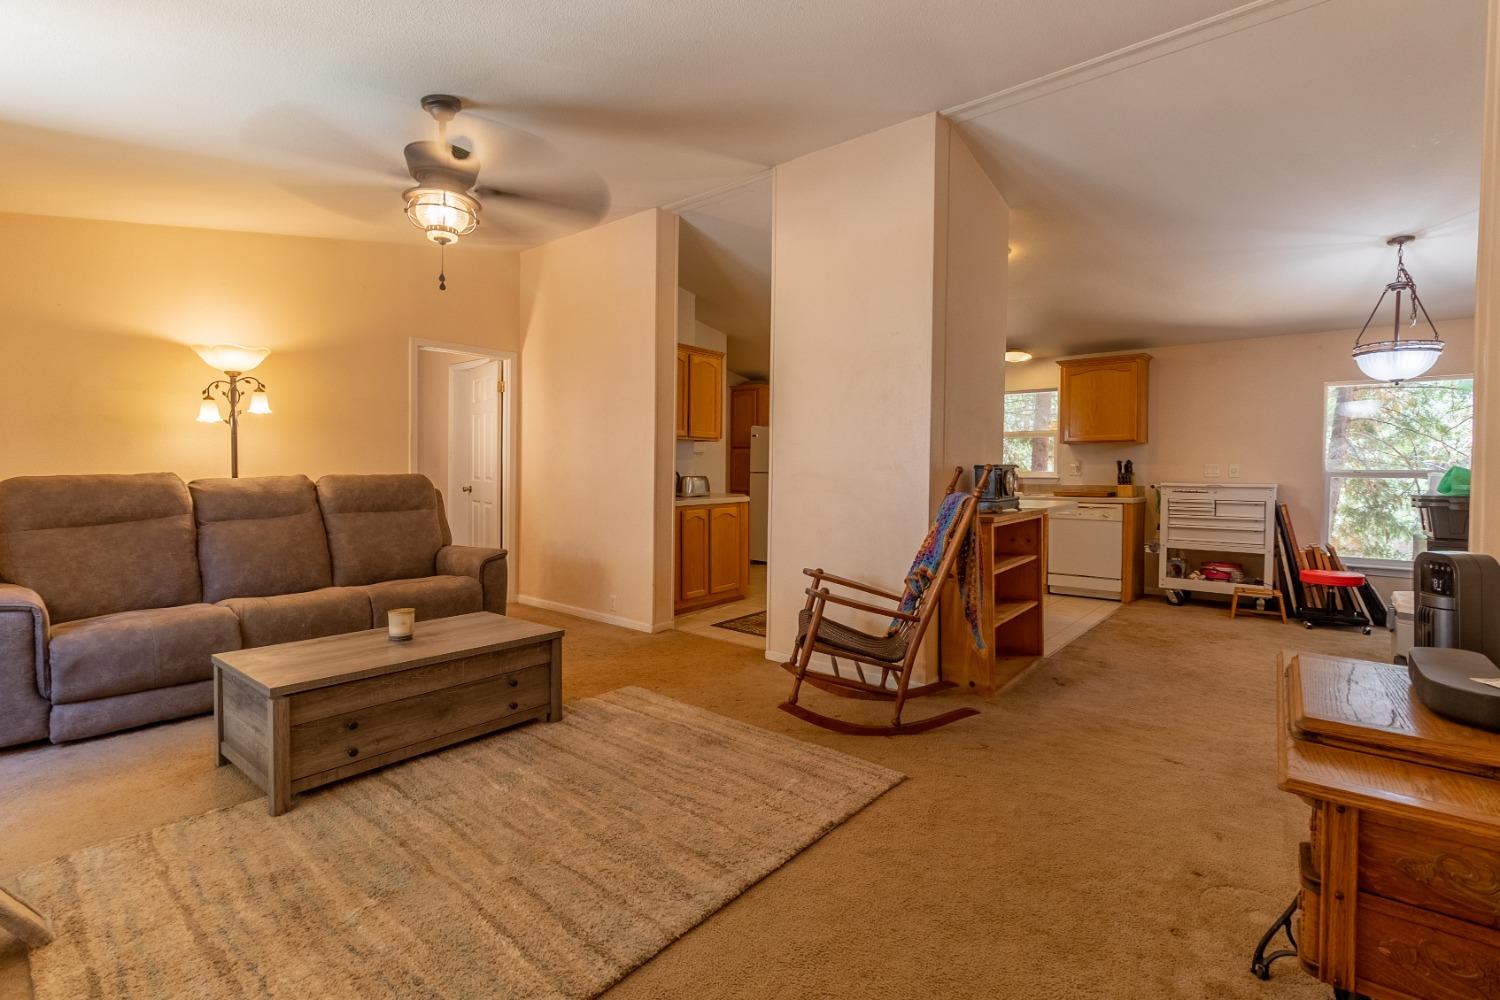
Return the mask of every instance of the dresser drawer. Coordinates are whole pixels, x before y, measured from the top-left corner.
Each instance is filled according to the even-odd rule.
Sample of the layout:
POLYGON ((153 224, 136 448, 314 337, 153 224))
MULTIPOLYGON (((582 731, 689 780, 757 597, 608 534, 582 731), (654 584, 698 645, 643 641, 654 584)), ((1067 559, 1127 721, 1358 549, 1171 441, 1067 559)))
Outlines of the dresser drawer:
POLYGON ((550 703, 550 671, 547 665, 538 665, 359 709, 293 725, 290 731, 290 775, 295 780, 444 735, 546 706, 550 703))
POLYGON ((1367 813, 1360 830, 1360 889, 1367 892, 1493 928, 1500 928, 1500 849, 1446 839, 1428 832, 1385 822, 1367 813))
POLYGON ((1500 935, 1496 931, 1360 892, 1358 899, 1358 918, 1355 922, 1355 974, 1358 991, 1375 995, 1398 995, 1429 1000, 1478 1000, 1482 998, 1500 998, 1500 935))

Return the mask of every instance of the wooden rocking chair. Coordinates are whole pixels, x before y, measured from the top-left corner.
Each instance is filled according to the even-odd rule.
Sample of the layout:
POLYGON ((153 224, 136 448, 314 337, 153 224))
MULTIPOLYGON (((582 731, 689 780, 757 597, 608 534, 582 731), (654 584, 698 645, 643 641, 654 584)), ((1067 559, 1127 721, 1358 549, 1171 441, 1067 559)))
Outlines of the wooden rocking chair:
MULTIPOLYGON (((902 723, 902 713, 906 700, 957 686, 953 682, 937 681, 910 688, 911 677, 924 634, 937 611, 943 583, 953 571, 977 510, 978 500, 993 469, 987 466, 972 492, 964 497, 942 546, 942 555, 936 572, 919 595, 913 612, 899 610, 913 590, 908 582, 900 594, 813 569, 803 569, 814 582, 805 591, 809 598, 799 617, 799 633, 791 659, 782 666, 795 676, 790 697, 777 707, 809 723, 846 735, 908 735, 927 732, 979 713, 976 708, 964 707, 914 722, 902 723), (894 701, 894 712, 890 726, 856 724, 818 713, 797 703, 803 683, 844 698, 894 701), (900 625, 886 635, 869 634, 824 617, 829 604, 889 617, 900 625), (827 583, 896 603, 893 610, 831 592, 827 583), (808 672, 814 651, 830 656, 834 674, 808 672), (838 658, 853 661, 855 677, 843 674, 838 658), (872 680, 865 672, 865 666, 877 672, 872 680), (897 677, 893 687, 888 684, 893 674, 897 677)), ((944 500, 956 491, 963 470, 958 468, 948 486, 944 500)), ((980 580, 971 580, 970 586, 980 586, 980 580)))

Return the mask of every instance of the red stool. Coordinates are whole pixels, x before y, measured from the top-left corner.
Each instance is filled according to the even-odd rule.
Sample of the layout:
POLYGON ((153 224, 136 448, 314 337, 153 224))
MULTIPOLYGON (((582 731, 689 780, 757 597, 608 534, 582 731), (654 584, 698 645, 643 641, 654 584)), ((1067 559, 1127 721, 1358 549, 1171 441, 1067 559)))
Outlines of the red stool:
POLYGON ((1366 582, 1365 575, 1356 572, 1314 569, 1300 569, 1299 578, 1304 585, 1325 587, 1324 608, 1304 608, 1300 615, 1305 627, 1310 629, 1318 625, 1348 626, 1361 628, 1364 634, 1369 635, 1372 631, 1371 622, 1361 610, 1355 594, 1366 582), (1335 594, 1340 591, 1344 592, 1339 600, 1350 610, 1342 612, 1335 609, 1335 594))

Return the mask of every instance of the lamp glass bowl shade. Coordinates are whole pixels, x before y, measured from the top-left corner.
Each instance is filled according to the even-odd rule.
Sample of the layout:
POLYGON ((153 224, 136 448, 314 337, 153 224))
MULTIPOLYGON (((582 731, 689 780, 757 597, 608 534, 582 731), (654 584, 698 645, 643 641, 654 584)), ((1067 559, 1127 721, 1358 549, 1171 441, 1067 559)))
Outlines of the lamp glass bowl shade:
POLYGON ((203 423, 219 423, 222 419, 217 401, 206 396, 200 401, 200 408, 196 420, 203 423))
POLYGON ((1354 351, 1354 358, 1361 371, 1372 380, 1387 382, 1400 382, 1421 376, 1433 367, 1442 351, 1445 344, 1436 340, 1391 340, 1362 345, 1354 351))
POLYGON ((1009 363, 1022 363, 1032 360, 1033 356, 1031 353, 1019 350, 1007 350, 1004 354, 1004 360, 1009 363))
POLYGON ((267 394, 264 389, 253 391, 248 408, 248 412, 252 414, 268 415, 272 413, 267 394))
POLYGON ((193 350, 208 364, 219 371, 242 373, 250 371, 260 365, 270 353, 270 349, 245 347, 238 345, 193 345, 193 350))
POLYGON ((466 195, 438 188, 418 188, 407 190, 407 215, 412 224, 423 230, 429 240, 442 245, 454 243, 459 237, 469 234, 477 227, 479 208, 478 202, 466 195))

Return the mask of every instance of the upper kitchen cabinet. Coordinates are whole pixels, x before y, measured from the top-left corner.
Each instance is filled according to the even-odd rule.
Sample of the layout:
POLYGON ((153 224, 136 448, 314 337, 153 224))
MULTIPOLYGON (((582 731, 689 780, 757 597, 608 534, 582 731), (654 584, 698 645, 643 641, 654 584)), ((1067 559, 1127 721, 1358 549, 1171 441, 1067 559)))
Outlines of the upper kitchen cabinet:
POLYGON ((1059 428, 1061 440, 1066 443, 1145 443, 1148 438, 1148 367, 1151 356, 1144 354, 1060 360, 1059 428))
POLYGON ((677 344, 677 438, 692 440, 719 440, 723 435, 724 353, 682 344, 677 344))

